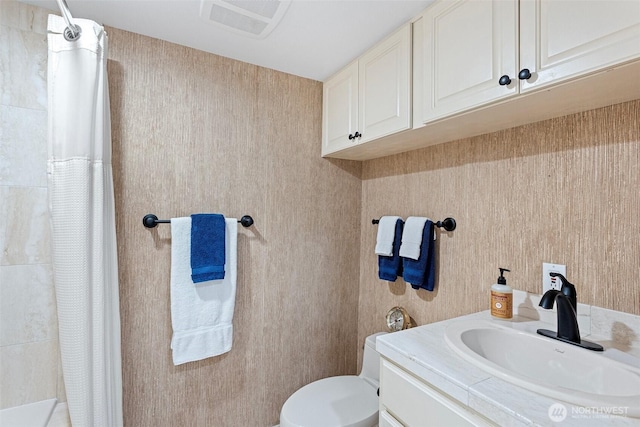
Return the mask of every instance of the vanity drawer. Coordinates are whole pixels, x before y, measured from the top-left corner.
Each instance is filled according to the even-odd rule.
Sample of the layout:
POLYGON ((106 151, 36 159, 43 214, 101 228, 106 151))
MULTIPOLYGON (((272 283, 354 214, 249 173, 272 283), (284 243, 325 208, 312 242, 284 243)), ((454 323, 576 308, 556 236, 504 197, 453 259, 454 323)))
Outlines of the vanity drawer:
POLYGON ((385 359, 381 359, 380 392, 381 412, 385 410, 397 420, 407 427, 418 427, 426 425, 455 427, 460 426, 486 426, 491 425, 486 419, 472 412, 446 395, 385 359))
POLYGON ((381 410, 379 413, 379 427, 404 427, 404 426, 385 410, 381 410))

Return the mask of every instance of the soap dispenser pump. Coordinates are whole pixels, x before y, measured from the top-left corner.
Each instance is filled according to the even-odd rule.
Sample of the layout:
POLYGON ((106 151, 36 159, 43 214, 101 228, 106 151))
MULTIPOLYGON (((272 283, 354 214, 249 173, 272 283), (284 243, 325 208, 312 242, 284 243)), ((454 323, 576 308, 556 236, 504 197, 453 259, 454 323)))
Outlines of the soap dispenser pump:
POLYGON ((500 272, 500 275, 497 280, 497 283, 491 286, 491 314, 494 318, 501 319, 511 319, 513 315, 512 308, 513 301, 512 288, 507 285, 506 279, 504 276, 504 272, 509 272, 510 270, 503 268, 499 268, 500 272))

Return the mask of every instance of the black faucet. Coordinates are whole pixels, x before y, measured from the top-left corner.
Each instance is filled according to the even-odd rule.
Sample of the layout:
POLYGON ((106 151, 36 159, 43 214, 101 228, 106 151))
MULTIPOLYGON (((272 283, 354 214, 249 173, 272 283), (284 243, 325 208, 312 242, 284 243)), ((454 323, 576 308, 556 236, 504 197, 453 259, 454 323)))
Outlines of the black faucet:
POLYGON ((545 336, 595 351, 604 351, 601 345, 584 340, 581 341, 576 312, 577 310, 577 296, 575 286, 569 282, 562 274, 551 272, 550 277, 559 277, 563 283, 560 291, 552 289, 546 292, 542 297, 540 301, 539 306, 545 309, 552 309, 555 302, 557 307, 557 333, 547 329, 538 329, 537 333, 545 336))

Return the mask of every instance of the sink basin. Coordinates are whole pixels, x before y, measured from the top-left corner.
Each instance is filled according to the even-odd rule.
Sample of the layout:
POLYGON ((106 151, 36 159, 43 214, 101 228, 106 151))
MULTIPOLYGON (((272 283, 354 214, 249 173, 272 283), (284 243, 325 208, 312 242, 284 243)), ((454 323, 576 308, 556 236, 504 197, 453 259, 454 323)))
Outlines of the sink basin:
POLYGON ((452 349, 463 358, 494 376, 535 392, 580 406, 603 408, 608 407, 620 408, 626 416, 640 417, 640 369, 609 358, 602 353, 594 352, 532 333, 516 330, 508 326, 499 325, 495 322, 474 320, 452 323, 445 331, 445 340, 452 349))

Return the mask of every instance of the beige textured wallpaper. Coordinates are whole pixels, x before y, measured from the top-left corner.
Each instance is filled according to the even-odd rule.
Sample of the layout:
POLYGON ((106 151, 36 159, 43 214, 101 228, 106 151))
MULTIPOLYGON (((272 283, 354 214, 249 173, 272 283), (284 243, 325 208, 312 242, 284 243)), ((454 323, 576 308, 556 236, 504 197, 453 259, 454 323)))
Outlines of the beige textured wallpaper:
POLYGON ((508 280, 512 288, 540 293, 542 261, 567 264, 568 278, 578 287, 578 301, 640 315, 640 191, 640 100, 362 163, 320 159, 322 84, 114 29, 110 29, 109 64, 121 290, 125 419, 126 426, 270 426, 277 423, 280 406, 299 387, 321 377, 355 373, 365 335, 385 329, 384 314, 394 305, 404 305, 419 325, 488 308, 489 288, 498 275, 498 266, 512 269, 508 280), (238 231, 238 281, 233 349, 225 355, 176 367, 171 364, 169 290, 171 227, 144 228, 140 221, 147 212, 166 219, 196 212, 221 212, 228 216, 253 215, 256 226, 238 231), (400 279, 392 284, 378 280, 374 247, 376 231, 370 220, 388 214, 429 216, 437 220, 452 215, 459 224, 454 233, 438 232, 438 280, 435 292, 414 291, 400 279))
POLYGON ((499 275, 498 267, 509 268, 508 282, 512 288, 541 294, 542 262, 553 262, 567 265, 567 278, 576 285, 579 302, 640 315, 640 101, 627 103, 370 161, 363 163, 360 299, 359 304, 359 338, 385 327, 384 314, 394 305, 405 306, 418 325, 488 309, 490 288, 499 275), (438 233, 438 281, 434 292, 415 291, 400 278, 395 283, 378 280, 377 260, 373 250, 377 231, 370 219, 393 214, 406 216, 427 216, 439 221, 450 215, 457 220, 457 229, 449 234, 443 230, 438 233))
POLYGON ((305 383, 331 375, 355 373, 360 241, 361 164, 320 159, 322 84, 115 29, 108 29, 110 40, 109 76, 111 100, 121 296, 125 426, 272 426, 278 422, 279 410, 288 396, 305 383), (230 217, 252 214, 256 226, 238 230, 238 279, 232 351, 224 355, 175 367, 171 361, 170 342, 171 334, 169 286, 170 272, 170 225, 161 225, 149 231, 140 223, 144 214, 153 213, 164 219, 199 212, 220 212, 230 217))

